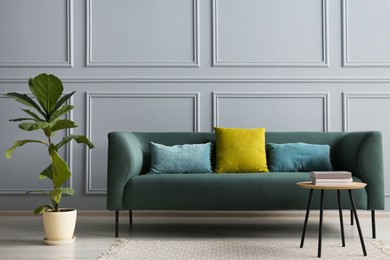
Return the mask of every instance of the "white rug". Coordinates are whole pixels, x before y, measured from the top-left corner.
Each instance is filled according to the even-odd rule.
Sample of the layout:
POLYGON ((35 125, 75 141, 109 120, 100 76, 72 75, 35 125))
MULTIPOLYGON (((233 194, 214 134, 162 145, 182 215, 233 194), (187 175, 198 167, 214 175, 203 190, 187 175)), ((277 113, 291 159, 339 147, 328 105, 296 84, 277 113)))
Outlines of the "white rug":
MULTIPOLYGON (((317 258, 317 241, 306 238, 304 248, 299 248, 300 240, 294 241, 290 239, 285 241, 276 239, 262 240, 220 240, 214 241, 210 240, 182 241, 144 241, 120 239, 98 258, 100 260, 118 260, 127 259, 158 260, 162 259, 171 260, 179 259, 188 260, 203 259, 212 260, 243 259, 241 260, 254 259, 313 259, 317 258)), ((364 257, 362 249, 359 241, 346 241, 346 247, 341 247, 341 241, 336 240, 328 241, 324 239, 322 245, 322 259, 380 259, 390 259, 390 247, 381 241, 369 240, 365 241, 366 248, 368 257, 364 257)))

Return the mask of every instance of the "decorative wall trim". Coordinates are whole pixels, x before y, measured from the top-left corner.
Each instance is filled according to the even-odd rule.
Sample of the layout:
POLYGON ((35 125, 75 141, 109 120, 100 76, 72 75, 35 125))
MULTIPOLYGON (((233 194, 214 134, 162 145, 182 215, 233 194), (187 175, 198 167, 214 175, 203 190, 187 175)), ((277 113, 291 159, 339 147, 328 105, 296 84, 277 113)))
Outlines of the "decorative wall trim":
POLYGON ((240 93, 230 92, 213 92, 213 126, 215 127, 219 126, 219 103, 220 99, 227 98, 321 98, 323 101, 323 131, 328 133, 330 124, 329 115, 329 93, 310 93, 312 92, 304 93, 248 93, 244 92, 240 93))
MULTIPOLYGON (((61 80, 65 83, 390 83, 390 77, 315 77, 246 77, 242 76, 234 77, 189 77, 185 76, 181 77, 123 77, 97 77, 61 77, 61 80)), ((5 83, 13 84, 14 83, 28 83, 28 77, 0 77, 0 84, 5 83)))
POLYGON ((64 61, 52 62, 54 61, 44 61, 40 62, 34 61, 0 61, 0 67, 12 67, 10 68, 19 67, 61 67, 65 68, 69 67, 73 67, 73 0, 66 0, 66 23, 65 21, 66 27, 66 60, 64 61))
POLYGON ((390 102, 390 93, 352 93, 344 92, 342 93, 343 105, 343 112, 342 110, 343 118, 343 131, 349 132, 349 122, 350 114, 349 103, 351 99, 356 98, 378 99, 389 99, 390 102))
MULTIPOLYGON (((92 130, 93 124, 92 119, 93 103, 93 99, 100 98, 192 98, 193 100, 194 112, 193 117, 194 127, 193 132, 200 132, 200 93, 198 92, 195 93, 191 92, 177 92, 155 93, 148 93, 150 92, 140 93, 118 92, 114 93, 104 92, 86 92, 86 135, 93 143, 92 136, 92 130)), ((106 194, 106 189, 102 189, 94 188, 92 184, 93 175, 91 170, 92 160, 92 150, 87 148, 86 161, 86 185, 85 189, 86 194, 106 194)))
POLYGON ((87 0, 86 17, 87 17, 86 40, 87 45, 86 48, 86 66, 89 67, 200 67, 199 48, 199 7, 198 0, 191 0, 193 3, 193 60, 188 62, 169 61, 159 62, 161 61, 141 62, 136 62, 128 61, 124 62, 116 61, 98 62, 93 60, 93 56, 92 27, 92 20, 93 16, 92 11, 92 4, 93 0, 87 0))
MULTIPOLYGON (((23 194, 30 190, 37 190, 36 186, 31 188, 11 188, 3 189, 5 188, 0 188, 0 194, 8 195, 23 194)), ((72 142, 69 142, 65 147, 65 160, 68 164, 70 170, 73 174, 73 146, 72 142)), ((65 183, 65 187, 69 188, 73 188, 73 176, 70 176, 69 180, 65 183)), ((67 114, 66 119, 71 120, 73 120, 73 111, 69 111, 71 113, 67 114)), ((1 94, 0 92, 0 99, 3 98, 12 99, 12 98, 5 96, 6 92, 2 92, 1 94)), ((73 133, 73 129, 67 129, 66 131, 66 135, 70 135, 73 133)), ((73 97, 71 97, 67 102, 66 104, 73 104, 73 97)), ((21 94, 26 94, 30 96, 31 97, 33 97, 33 95, 29 93, 23 93, 21 94)), ((45 191, 50 191, 50 189, 39 189, 45 191)), ((63 94, 67 94, 69 93, 65 93, 63 94)), ((17 140, 12 140, 15 141, 17 140)), ((38 171, 37 174, 39 173, 38 171)))
POLYGON ((390 61, 386 61, 382 62, 378 61, 351 61, 349 56, 349 52, 348 23, 348 10, 349 12, 348 1, 350 0, 342 0, 342 53, 343 51, 342 60, 342 66, 345 67, 390 67, 390 61))
POLYGON ((224 62, 220 61, 219 55, 218 40, 218 4, 219 0, 213 0, 212 9, 212 23, 213 33, 212 37, 213 43, 213 57, 212 66, 217 67, 282 67, 328 67, 329 56, 328 31, 329 26, 328 23, 328 0, 320 0, 322 4, 322 60, 317 62, 306 61, 288 62, 290 61, 279 62, 265 61, 261 62, 241 61, 230 61, 224 62))

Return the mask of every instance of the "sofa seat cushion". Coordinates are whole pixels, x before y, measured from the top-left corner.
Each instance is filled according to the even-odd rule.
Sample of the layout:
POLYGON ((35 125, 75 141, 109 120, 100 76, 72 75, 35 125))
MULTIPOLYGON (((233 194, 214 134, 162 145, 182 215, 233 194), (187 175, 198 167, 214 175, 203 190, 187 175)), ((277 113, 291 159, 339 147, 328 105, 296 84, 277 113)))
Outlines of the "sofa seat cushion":
MULTIPOLYGON (((123 201, 123 209, 142 210, 235 210, 239 211, 262 210, 306 210, 309 190, 298 187, 297 182, 310 180, 310 172, 274 172, 272 173, 251 173, 229 174, 187 174, 141 175, 130 179, 125 187, 123 201)), ((365 189, 353 191, 357 209, 367 209, 367 195, 365 189)), ((334 191, 327 191, 325 195, 324 208, 337 209, 337 202, 332 195, 328 200, 326 194, 334 191)), ((341 192, 343 208, 350 208, 349 198, 347 192, 341 192)), ((313 195, 312 208, 319 208, 319 192, 315 191, 313 195)), ((361 181, 359 178, 354 177, 354 181, 361 181)))

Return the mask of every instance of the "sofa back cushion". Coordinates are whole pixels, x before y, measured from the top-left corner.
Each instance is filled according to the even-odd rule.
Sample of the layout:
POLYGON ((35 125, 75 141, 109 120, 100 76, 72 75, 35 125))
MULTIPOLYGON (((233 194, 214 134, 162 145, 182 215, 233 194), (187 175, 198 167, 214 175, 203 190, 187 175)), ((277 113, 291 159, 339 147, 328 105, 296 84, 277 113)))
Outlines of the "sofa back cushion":
POLYGON ((310 144, 298 142, 299 143, 290 143, 282 144, 268 143, 266 146, 268 167, 271 172, 299 172, 322 171, 331 171, 332 167, 330 157, 330 146, 326 144, 310 144))
POLYGON ((211 142, 204 144, 186 144, 170 146, 166 146, 158 143, 150 142, 151 156, 151 174, 178 173, 212 173, 211 162, 211 142))
POLYGON ((220 173, 243 173, 247 172, 251 173, 260 172, 268 172, 265 147, 265 128, 253 128, 249 129, 237 128, 225 128, 215 127, 216 143, 216 165, 215 172, 220 173))

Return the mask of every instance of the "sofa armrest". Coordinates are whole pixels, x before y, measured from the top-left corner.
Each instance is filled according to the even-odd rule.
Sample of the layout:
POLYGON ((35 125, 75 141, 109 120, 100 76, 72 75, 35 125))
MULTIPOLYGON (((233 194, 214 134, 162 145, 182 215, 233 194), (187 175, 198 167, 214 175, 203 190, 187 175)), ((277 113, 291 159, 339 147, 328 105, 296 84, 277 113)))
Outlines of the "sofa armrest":
POLYGON ((139 142, 136 136, 129 132, 112 132, 108 134, 108 157, 107 180, 107 209, 112 210, 121 210, 123 206, 123 196, 124 188, 129 179, 140 174, 143 163, 143 153, 139 142))
POLYGON ((340 158, 339 167, 342 170, 346 170, 351 171, 353 175, 358 177, 367 184, 366 188, 368 196, 368 209, 384 209, 384 179, 383 162, 382 139, 381 133, 377 131, 373 131, 371 132, 352 132, 347 134, 343 139, 340 145, 338 157, 340 158))

